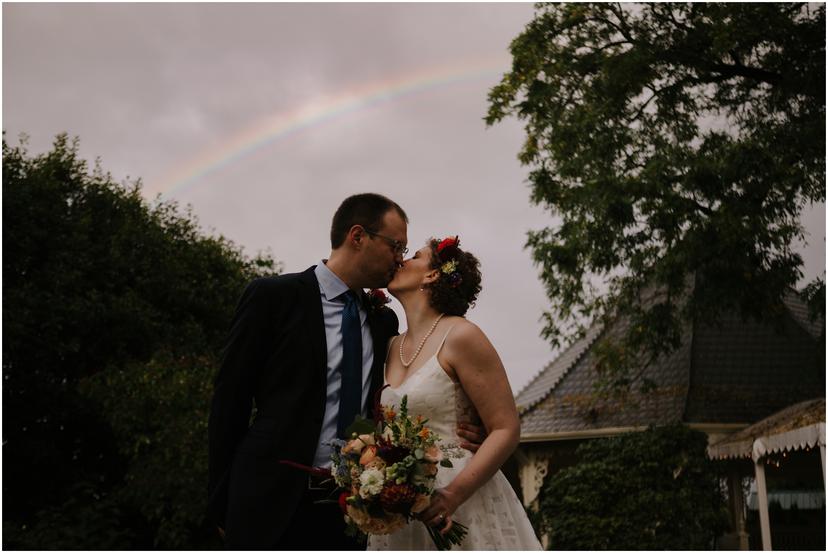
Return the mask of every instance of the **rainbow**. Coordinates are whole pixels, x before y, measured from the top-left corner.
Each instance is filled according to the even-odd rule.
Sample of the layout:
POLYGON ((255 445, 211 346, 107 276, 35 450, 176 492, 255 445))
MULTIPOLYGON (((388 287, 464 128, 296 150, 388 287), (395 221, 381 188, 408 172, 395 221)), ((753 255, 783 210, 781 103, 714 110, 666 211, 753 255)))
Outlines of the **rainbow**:
POLYGON ((509 58, 505 55, 486 59, 428 68, 415 73, 344 90, 335 96, 317 98, 294 109, 269 116, 238 132, 214 148, 207 149, 168 172, 156 182, 150 183, 148 190, 167 198, 173 197, 197 183, 204 177, 220 170, 259 150, 307 129, 327 123, 347 114, 363 110, 428 90, 495 75, 508 69, 509 58))

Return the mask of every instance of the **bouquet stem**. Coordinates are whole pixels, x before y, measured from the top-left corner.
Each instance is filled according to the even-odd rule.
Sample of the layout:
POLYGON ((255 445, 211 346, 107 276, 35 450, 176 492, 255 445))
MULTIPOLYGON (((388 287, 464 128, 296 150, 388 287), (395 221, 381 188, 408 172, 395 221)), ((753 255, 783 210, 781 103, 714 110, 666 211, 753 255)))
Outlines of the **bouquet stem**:
POLYGON ((464 525, 454 520, 451 527, 445 534, 441 533, 440 528, 430 526, 424 523, 437 549, 441 551, 451 550, 453 545, 459 545, 467 533, 468 528, 464 525))

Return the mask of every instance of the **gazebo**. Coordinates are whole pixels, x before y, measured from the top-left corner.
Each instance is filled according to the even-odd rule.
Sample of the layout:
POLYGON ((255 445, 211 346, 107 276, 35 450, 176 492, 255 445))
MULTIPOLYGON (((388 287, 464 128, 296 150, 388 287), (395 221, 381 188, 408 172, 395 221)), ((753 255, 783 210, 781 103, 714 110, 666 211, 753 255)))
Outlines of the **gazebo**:
MULTIPOLYGON (((536 375, 516 396, 521 422, 521 441, 516 457, 523 501, 527 508, 537 508, 537 501, 546 475, 578 462, 573 452, 580 442, 678 422, 707 433, 709 443, 715 443, 792 404, 825 395, 824 320, 810 320, 806 302, 794 291, 785 296, 783 312, 775 323, 744 320, 736 313, 726 313, 715 323, 705 320, 694 320, 684 324, 681 348, 647 366, 643 376, 657 384, 651 392, 633 392, 626 399, 596 402, 593 398, 594 384, 598 378, 596 347, 602 339, 620 335, 630 323, 621 316, 606 327, 594 326, 536 375)), ((734 511, 734 519, 742 515, 734 511)), ((742 492, 734 489, 730 495, 742 492)))
MULTIPOLYGON (((823 478, 821 483, 824 491, 825 461, 825 397, 798 403, 782 410, 708 447, 708 453, 711 458, 721 460, 748 459, 752 461, 757 490, 762 544, 764 550, 772 550, 772 545, 768 495, 765 473, 765 465, 773 462, 771 458, 774 454, 781 454, 785 457, 815 448, 819 448, 823 478)), ((730 470, 730 488, 737 486, 742 477, 738 470, 730 470)), ((734 523, 740 533, 744 532, 743 521, 738 516, 734 523)), ((733 506, 732 511, 741 512, 742 504, 733 506)), ((741 494, 733 494, 736 499, 741 499, 741 494)))

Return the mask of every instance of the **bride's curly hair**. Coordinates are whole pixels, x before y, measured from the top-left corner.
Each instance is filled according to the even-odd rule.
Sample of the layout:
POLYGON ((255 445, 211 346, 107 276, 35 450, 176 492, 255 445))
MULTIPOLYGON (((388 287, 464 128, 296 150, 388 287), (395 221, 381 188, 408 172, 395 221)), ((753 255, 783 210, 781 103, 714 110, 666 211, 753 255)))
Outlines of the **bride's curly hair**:
POLYGON ((437 280, 429 285, 430 295, 430 304, 438 311, 447 315, 464 316, 468 309, 473 306, 482 288, 481 283, 482 278, 479 260, 472 254, 457 247, 456 259, 457 264, 455 272, 459 272, 460 278, 459 284, 453 283, 451 277, 440 270, 443 264, 436 250, 441 241, 432 237, 428 242, 431 250, 431 268, 438 270, 440 276, 437 280))

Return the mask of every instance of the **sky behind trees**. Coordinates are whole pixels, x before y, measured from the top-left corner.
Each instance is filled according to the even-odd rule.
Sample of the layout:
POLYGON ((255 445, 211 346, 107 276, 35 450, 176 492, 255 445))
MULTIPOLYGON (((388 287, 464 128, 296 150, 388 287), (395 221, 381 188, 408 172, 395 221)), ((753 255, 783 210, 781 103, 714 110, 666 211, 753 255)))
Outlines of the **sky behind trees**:
MULTIPOLYGON (((409 242, 413 250, 431 236, 459 234, 463 245, 482 259, 483 292, 468 316, 485 330, 502 356, 515 393, 554 356, 539 334, 546 299, 527 251, 523 249, 526 231, 554 223, 552 217, 530 204, 525 170, 516 159, 524 135, 514 120, 486 129, 487 92, 510 66, 509 43, 532 17, 532 4, 312 4, 4 4, 3 9, 3 124, 6 139, 16 144, 19 132, 28 133, 31 152, 45 152, 56 134, 64 131, 81 139, 81 154, 91 161, 97 157, 116 180, 141 177, 146 197, 168 199, 192 206, 204 229, 225 235, 251 254, 267 248, 289 273, 307 268, 329 253, 329 219, 344 196, 374 190, 397 200, 410 215, 409 242)), ((824 271, 824 204, 804 215, 812 244, 804 253, 806 282, 824 271)))

